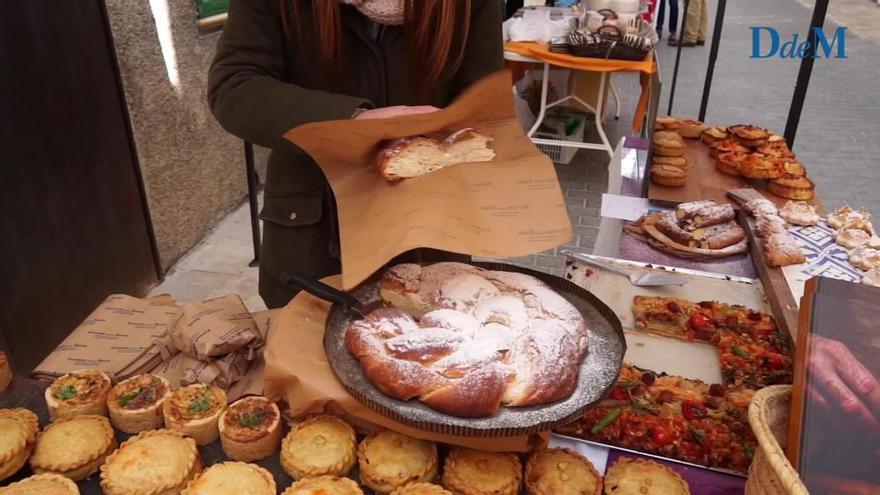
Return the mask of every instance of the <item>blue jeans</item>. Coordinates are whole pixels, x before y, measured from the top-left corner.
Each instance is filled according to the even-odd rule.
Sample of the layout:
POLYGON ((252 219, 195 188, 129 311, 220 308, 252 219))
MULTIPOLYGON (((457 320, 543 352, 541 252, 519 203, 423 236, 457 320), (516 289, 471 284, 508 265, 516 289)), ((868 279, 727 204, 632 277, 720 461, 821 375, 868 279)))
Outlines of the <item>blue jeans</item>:
POLYGON ((679 13, 678 14, 679 4, 678 0, 659 0, 659 3, 657 15, 657 25, 658 31, 662 30, 665 18, 665 6, 668 1, 669 5, 670 15, 669 22, 669 33, 677 33, 679 13))

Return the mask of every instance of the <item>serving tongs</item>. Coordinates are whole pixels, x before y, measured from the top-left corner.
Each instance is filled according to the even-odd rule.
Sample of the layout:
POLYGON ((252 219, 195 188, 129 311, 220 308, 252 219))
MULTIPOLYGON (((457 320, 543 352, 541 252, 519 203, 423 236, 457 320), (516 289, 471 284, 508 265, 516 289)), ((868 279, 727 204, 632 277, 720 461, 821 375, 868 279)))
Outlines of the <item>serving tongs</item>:
POLYGON ((610 272, 627 277, 633 286, 642 287, 669 286, 682 286, 688 283, 686 279, 664 273, 658 273, 654 270, 648 271, 633 272, 617 266, 612 263, 604 261, 593 256, 588 256, 565 250, 562 254, 575 258, 580 261, 603 269, 610 272))
POLYGON ((363 319, 368 311, 363 306, 356 298, 347 292, 341 290, 324 283, 312 277, 296 272, 287 272, 283 277, 284 284, 291 288, 303 290, 313 296, 340 306, 345 311, 350 313, 353 318, 358 319, 363 319))

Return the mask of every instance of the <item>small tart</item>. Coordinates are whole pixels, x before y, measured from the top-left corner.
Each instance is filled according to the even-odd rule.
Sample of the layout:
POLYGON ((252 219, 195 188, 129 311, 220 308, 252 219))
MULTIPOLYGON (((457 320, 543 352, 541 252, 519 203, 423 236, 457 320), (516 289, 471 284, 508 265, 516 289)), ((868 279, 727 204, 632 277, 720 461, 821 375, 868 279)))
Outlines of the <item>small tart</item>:
POLYGON ((816 213, 816 206, 801 202, 788 201, 779 211, 779 216, 789 223, 796 225, 807 226, 817 225, 821 217, 816 213))
POLYGON ((50 420, 54 420, 83 414, 95 414, 104 416, 108 415, 106 400, 112 384, 110 378, 103 372, 96 370, 79 370, 59 377, 45 392, 45 398, 49 412, 50 420))
POLYGON ((9 386, 12 380, 12 371, 11 366, 9 362, 5 353, 0 350, 0 393, 6 390, 9 386))
POLYGON ((346 476, 355 465, 357 445, 355 431, 349 424, 337 417, 329 415, 316 415, 297 423, 283 440, 280 455, 280 462, 285 472, 295 479, 325 475, 346 476))
POLYGON ((654 461, 640 459, 620 458, 616 463, 607 469, 604 484, 604 495, 690 495, 689 487, 678 473, 654 461))
POLYGON ((710 145, 726 140, 729 136, 726 128, 717 126, 716 127, 706 128, 702 133, 701 138, 704 144, 710 145))
POLYGON ((412 482, 432 482, 436 478, 438 470, 438 455, 437 446, 432 442, 417 439, 389 430, 384 430, 364 438, 358 448, 358 459, 361 483, 380 494, 388 494, 394 490, 412 482))
POLYGON ((679 125, 678 132, 683 138, 694 139, 699 139, 705 127, 702 122, 694 120, 687 119, 685 120, 681 120, 679 125))
POLYGON ((219 428, 222 447, 227 456, 237 461, 248 462, 259 460, 270 456, 276 451, 281 441, 281 415, 277 405, 265 397, 259 396, 247 396, 229 405, 219 418, 219 428))
POLYGON ((0 495, 80 495, 80 492, 76 484, 70 479, 60 475, 46 473, 31 476, 0 489, 0 495))
POLYGON ((775 195, 788 199, 805 201, 813 198, 815 194, 815 185, 809 178, 787 175, 781 178, 773 180, 768 184, 768 190, 775 195))
POLYGON ((752 125, 736 125, 728 128, 730 133, 745 146, 755 148, 767 143, 769 139, 770 135, 766 130, 752 125))
POLYGON ((363 495, 363 491, 359 487, 354 481, 348 478, 326 475, 318 477, 301 479, 295 482, 288 488, 284 491, 282 495, 363 495))
POLYGON ((110 418, 112 423, 115 428, 127 433, 137 433, 148 430, 161 428, 164 422, 162 407, 164 402, 171 394, 171 386, 167 379, 153 374, 144 374, 131 377, 119 383, 109 391, 107 402, 110 418))
POLYGON ((841 246, 847 249, 855 249, 867 245, 871 237, 868 233, 860 229, 847 229, 838 231, 835 235, 835 241, 841 246))
POLYGON ((397 489, 390 495, 454 495, 453 493, 436 484, 428 483, 412 483, 397 489))
POLYGON ((34 423, 21 412, 27 410, 13 409, 1 409, 0 414, 0 480, 10 477, 23 467, 32 451, 36 435, 34 423))
POLYGON ((205 445, 216 441, 219 437, 219 417, 226 408, 227 400, 226 393, 220 388, 202 383, 180 388, 172 393, 163 404, 164 421, 166 428, 183 432, 193 438, 198 445, 205 445))
POLYGON ((117 447, 114 431, 107 417, 96 415, 81 415, 72 417, 59 419, 48 425, 39 435, 29 463, 36 474, 51 473, 61 475, 76 481, 83 479, 98 471, 108 455, 117 447))
POLYGON ((867 246, 863 246, 857 248, 850 252, 849 256, 849 260, 852 265, 863 270, 869 270, 877 266, 880 266, 880 250, 874 249, 867 246))
POLYGON ((673 165, 667 165, 654 163, 651 169, 651 179, 654 183, 665 186, 674 187, 684 186, 687 182, 688 175, 686 171, 673 165))
POLYGON ((759 179, 777 179, 782 177, 784 173, 781 163, 775 159, 759 153, 751 153, 740 167, 740 175, 750 178, 759 179))
POLYGON ((123 443, 117 451, 108 456, 101 470, 101 487, 106 495, 169 495, 178 493, 202 470, 202 466, 195 440, 178 431, 163 429, 142 432, 123 443))
POLYGON ((729 151, 717 155, 715 163, 716 169, 724 174, 738 176, 743 165, 748 158, 748 154, 740 151, 729 151))
POLYGON ((265 469, 257 465, 240 462, 222 462, 214 465, 205 470, 195 479, 189 482, 180 495, 276 495, 276 484, 272 475, 265 469))
POLYGON ((442 481, 444 486, 457 495, 515 495, 519 493, 522 481, 522 467, 518 458, 514 454, 486 452, 472 449, 458 447, 451 450, 445 461, 442 481))
POLYGON ((874 267, 865 274, 860 282, 863 284, 876 287, 880 287, 880 267, 874 267))
POLYGON ((783 159, 783 164, 782 168, 785 174, 792 176, 801 177, 805 177, 807 173, 804 165, 797 161, 783 159))
POLYGON ((657 117, 655 121, 655 131, 675 131, 679 129, 680 123, 678 119, 672 116, 667 115, 657 117))
POLYGON ((737 141, 731 139, 727 139, 722 141, 717 142, 710 145, 710 150, 709 154, 711 158, 715 159, 722 154, 732 152, 737 152, 746 154, 750 153, 750 149, 742 145, 737 141))
POLYGON ((530 457, 525 467, 525 483, 528 495, 600 495, 602 488, 602 478, 595 469, 591 462, 584 457, 568 449, 560 448, 549 448, 537 452, 530 457))
POLYGON ((767 155, 788 160, 794 160, 795 155, 788 147, 784 140, 782 141, 768 141, 768 143, 760 146, 755 150, 758 152, 767 155))

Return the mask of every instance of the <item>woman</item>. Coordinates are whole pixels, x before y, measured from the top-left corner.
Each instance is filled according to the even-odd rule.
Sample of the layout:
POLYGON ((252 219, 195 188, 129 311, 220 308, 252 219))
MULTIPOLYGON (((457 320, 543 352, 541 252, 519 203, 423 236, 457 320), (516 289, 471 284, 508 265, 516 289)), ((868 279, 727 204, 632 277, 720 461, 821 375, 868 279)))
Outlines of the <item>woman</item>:
POLYGON ((679 13, 678 12, 678 0, 659 0, 659 4, 657 14, 657 32, 662 40, 663 26, 665 18, 665 7, 668 2, 669 5, 670 14, 669 19, 669 42, 673 44, 676 40, 676 35, 678 24, 679 13))
POLYGON ((285 305, 296 292, 282 284, 282 274, 292 269, 316 278, 340 272, 339 246, 334 197, 322 172, 305 152, 282 138, 283 133, 296 126, 314 121, 394 117, 432 111, 445 106, 472 83, 502 67, 501 7, 495 0, 231 0, 227 22, 209 76, 209 103, 216 118, 226 130, 246 140, 272 149, 268 165, 263 208, 264 232, 260 271, 260 293, 269 308, 285 305))

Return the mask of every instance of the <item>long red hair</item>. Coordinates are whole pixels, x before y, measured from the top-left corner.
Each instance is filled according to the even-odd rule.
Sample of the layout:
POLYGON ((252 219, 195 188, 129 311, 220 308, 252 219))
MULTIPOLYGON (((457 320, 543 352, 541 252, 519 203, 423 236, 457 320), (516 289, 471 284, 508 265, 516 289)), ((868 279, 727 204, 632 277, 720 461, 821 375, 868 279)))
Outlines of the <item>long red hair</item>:
MULTIPOLYGON (((451 76, 461 64, 470 24, 471 0, 404 0, 404 15, 403 34, 413 83, 422 97, 426 97, 433 85, 451 76)), ((289 36, 302 36, 304 23, 309 19, 303 15, 303 8, 311 8, 324 68, 330 73, 336 73, 344 68, 344 55, 342 51, 342 31, 340 0, 280 0, 285 30, 289 36)))

